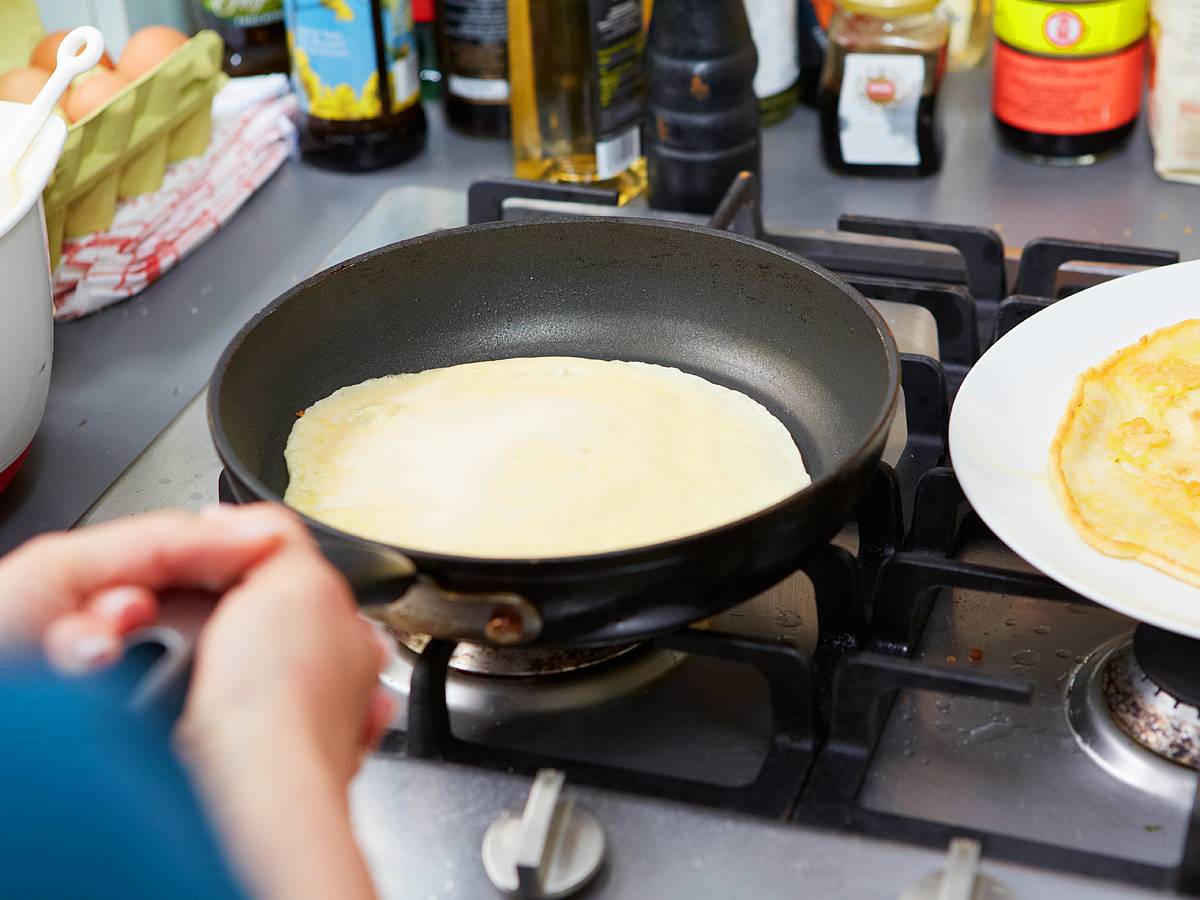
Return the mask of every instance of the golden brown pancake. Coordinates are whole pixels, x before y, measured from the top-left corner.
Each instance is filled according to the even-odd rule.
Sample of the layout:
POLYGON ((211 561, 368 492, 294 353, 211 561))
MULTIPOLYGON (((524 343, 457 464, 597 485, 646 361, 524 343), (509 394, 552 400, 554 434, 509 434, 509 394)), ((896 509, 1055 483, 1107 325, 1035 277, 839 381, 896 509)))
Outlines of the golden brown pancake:
POLYGON ((1051 449, 1051 474, 1060 500, 1081 535, 1093 546, 1111 556, 1133 558, 1200 587, 1200 319, 1191 319, 1151 333, 1080 376, 1051 449))
POLYGON ((799 450, 785 426, 750 397, 675 369, 650 364, 563 357, 538 357, 481 362, 375 379, 341 389, 308 408, 292 429, 285 453, 290 479, 284 502, 316 519, 350 533, 415 550, 489 558, 562 557, 643 546, 703 531, 757 512, 809 484, 799 450))

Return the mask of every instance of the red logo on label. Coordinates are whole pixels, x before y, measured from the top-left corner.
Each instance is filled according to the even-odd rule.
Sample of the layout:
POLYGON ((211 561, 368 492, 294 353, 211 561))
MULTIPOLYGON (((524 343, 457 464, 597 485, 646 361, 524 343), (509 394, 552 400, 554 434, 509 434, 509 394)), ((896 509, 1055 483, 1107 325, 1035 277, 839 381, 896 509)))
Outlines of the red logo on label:
POLYGON ((895 99, 896 91, 895 83, 890 79, 885 77, 875 77, 866 82, 866 94, 869 100, 878 104, 886 104, 891 102, 895 99))
POLYGON ((1083 38, 1084 26, 1082 19, 1072 10, 1058 10, 1048 15, 1044 21, 1043 28, 1043 35, 1049 43, 1060 48, 1069 48, 1075 45, 1083 38))

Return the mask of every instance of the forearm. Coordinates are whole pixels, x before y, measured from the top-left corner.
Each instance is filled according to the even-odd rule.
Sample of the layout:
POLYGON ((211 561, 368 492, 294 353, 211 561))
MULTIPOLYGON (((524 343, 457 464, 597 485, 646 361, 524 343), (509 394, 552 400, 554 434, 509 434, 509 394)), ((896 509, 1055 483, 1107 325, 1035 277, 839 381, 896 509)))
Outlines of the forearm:
POLYGON ((352 900, 373 900, 376 896, 366 865, 352 833, 346 791, 303 747, 294 747, 267 754, 250 749, 238 754, 221 753, 205 758, 206 750, 189 745, 187 750, 212 819, 220 832, 220 838, 245 885, 259 900, 327 900, 330 896, 352 900))

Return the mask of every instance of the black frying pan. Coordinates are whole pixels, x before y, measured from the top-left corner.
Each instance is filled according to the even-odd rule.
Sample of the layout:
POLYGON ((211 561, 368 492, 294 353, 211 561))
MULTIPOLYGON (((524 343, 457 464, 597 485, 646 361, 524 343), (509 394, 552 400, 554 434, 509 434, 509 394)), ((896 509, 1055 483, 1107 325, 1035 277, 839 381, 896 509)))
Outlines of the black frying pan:
POLYGON ((320 273, 271 303, 236 335, 216 366, 209 393, 210 424, 235 500, 280 500, 288 481, 283 451, 297 412, 341 387, 374 377, 494 358, 553 355, 644 361, 674 366, 743 392, 763 403, 794 435, 814 484, 756 515, 689 537, 635 549, 571 558, 499 560, 455 557, 380 545, 307 520, 323 549, 350 579, 364 605, 390 603, 391 616, 406 630, 497 643, 600 644, 638 639, 694 621, 743 601, 794 571, 809 552, 830 539, 853 511, 881 452, 897 400, 899 363, 895 345, 882 319, 858 293, 825 270, 793 254, 753 240, 700 227, 614 218, 576 221, 494 223, 436 233, 382 248, 320 273))

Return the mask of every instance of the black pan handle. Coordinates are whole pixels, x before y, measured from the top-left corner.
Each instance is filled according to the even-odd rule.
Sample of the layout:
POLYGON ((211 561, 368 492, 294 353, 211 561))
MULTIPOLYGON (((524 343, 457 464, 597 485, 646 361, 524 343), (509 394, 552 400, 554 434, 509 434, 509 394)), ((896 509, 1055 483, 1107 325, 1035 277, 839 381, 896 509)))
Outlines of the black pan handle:
POLYGON ((399 551, 380 546, 345 542, 324 542, 321 547, 326 556, 349 580, 363 614, 400 631, 428 635, 436 639, 462 640, 503 645, 523 644, 535 640, 542 632, 542 620, 539 611, 530 601, 513 592, 458 592, 445 589, 428 576, 419 574, 413 562, 399 551))

